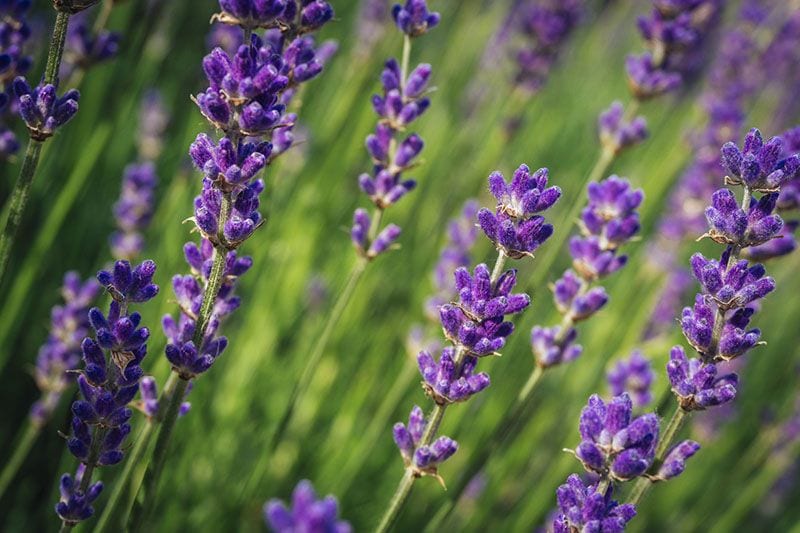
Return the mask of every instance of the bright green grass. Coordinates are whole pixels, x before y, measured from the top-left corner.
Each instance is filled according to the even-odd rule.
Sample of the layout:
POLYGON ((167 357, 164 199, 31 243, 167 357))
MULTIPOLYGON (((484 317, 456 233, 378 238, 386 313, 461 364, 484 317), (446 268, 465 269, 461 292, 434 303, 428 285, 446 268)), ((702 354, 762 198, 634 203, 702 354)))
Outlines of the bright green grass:
MULTIPOLYGON (((273 457, 263 452, 329 308, 308 309, 304 292, 311 277, 322 276, 335 298, 355 260, 347 233, 354 207, 365 204, 355 177, 369 166, 362 140, 375 124, 369 100, 385 57, 399 54, 402 39, 392 28, 369 54, 355 54, 356 1, 333 1, 338 17, 322 34, 339 40, 341 48, 328 70, 306 88, 301 115, 306 141, 268 172, 264 208, 268 223, 244 248, 256 265, 241 282, 242 307, 224 327, 231 341, 227 352, 191 392, 192 412, 179 422, 161 487, 159 531, 262 531, 261 505, 270 497, 288 498, 297 479, 310 478, 321 493, 336 491, 344 515, 360 531, 375 526, 402 473, 402 463, 391 439, 390 425, 405 418, 413 403, 428 406, 403 343, 411 325, 424 322, 422 305, 430 289, 430 273, 444 239, 444 224, 470 196, 486 200, 485 177, 496 168, 510 174, 519 163, 547 167, 565 195, 551 215, 557 234, 531 261, 519 262, 521 286, 533 295, 533 306, 517 320, 517 330, 501 357, 480 363, 492 374, 493 386, 475 401, 449 409, 442 430, 461 443, 461 451, 441 469, 445 480, 453 480, 510 405, 533 365, 528 342, 530 326, 558 320, 547 287, 569 262, 563 242, 573 228, 567 215, 573 202, 584 202, 582 184, 596 157, 595 116, 614 99, 627 97, 622 65, 626 54, 641 47, 632 21, 642 7, 619 1, 592 15, 576 33, 547 87, 521 110, 509 106, 508 72, 476 72, 485 43, 503 16, 506 2, 435 2, 443 17, 442 26, 413 44, 412 61, 433 63, 435 91, 431 109, 415 126, 426 142, 423 165, 413 173, 421 186, 386 216, 403 227, 402 248, 371 265, 333 336, 311 386, 273 457), (463 107, 469 85, 478 82, 489 91, 483 106, 467 116, 463 107), (524 121, 513 139, 504 135, 504 120, 521 111, 524 121)), ((1 298, 0 354, 5 412, 0 422, 5 457, 36 391, 27 373, 43 340, 63 271, 76 268, 88 277, 108 260, 107 237, 122 168, 133 158, 137 103, 146 87, 159 87, 174 113, 160 164, 159 206, 144 255, 157 260, 162 294, 140 310, 154 332, 145 369, 163 379, 168 372, 158 320, 163 313, 174 312, 169 277, 185 270, 180 247, 190 237, 186 223, 200 180, 187 164, 186 147, 205 124, 187 96, 201 87, 200 61, 213 0, 167 2, 158 20, 142 20, 135 0, 116 7, 110 25, 125 32, 121 58, 88 74, 78 117, 48 145, 1 298)), ((585 355, 570 367, 551 372, 535 394, 536 406, 519 437, 488 462, 486 489, 477 502, 465 502, 444 530, 529 531, 543 522, 555 502, 554 489, 581 466, 561 449, 577 444, 577 416, 589 393, 603 390, 607 363, 640 345, 640 334, 664 280, 648 266, 647 246, 669 190, 690 156, 685 133, 702 124, 702 114, 693 102, 702 82, 683 95, 645 105, 653 137, 611 167, 646 191, 643 239, 629 247, 630 265, 607 282, 612 301, 603 312, 579 328, 585 355)), ((725 426, 716 441, 707 441, 681 478, 653 490, 630 527, 640 531, 785 531, 800 520, 800 507, 777 503, 769 514, 770 488, 789 464, 796 464, 796 449, 779 456, 769 454, 772 436, 763 422, 788 417, 797 393, 798 338, 797 257, 791 256, 770 266, 780 285, 756 321, 769 345, 753 351, 744 374, 736 422, 725 426)), ((54 487, 58 474, 75 466, 56 431, 68 429, 66 405, 37 444, 0 512, 3 531, 55 530, 54 487)), ((420 532, 448 497, 434 480, 418 481, 397 529, 420 532)), ((670 346, 681 339, 677 327, 672 335, 643 347, 658 367, 657 392, 666 389, 663 367, 670 346)), ((768 127, 775 92, 766 90, 748 123, 768 127)), ((0 168, 4 197, 17 173, 14 165, 0 168)), ((480 239, 474 255, 480 262, 493 260, 490 248, 480 239)), ((687 242, 682 258, 698 247, 711 254, 715 246, 687 242)), ((120 467, 103 469, 103 480, 111 484, 120 467)))

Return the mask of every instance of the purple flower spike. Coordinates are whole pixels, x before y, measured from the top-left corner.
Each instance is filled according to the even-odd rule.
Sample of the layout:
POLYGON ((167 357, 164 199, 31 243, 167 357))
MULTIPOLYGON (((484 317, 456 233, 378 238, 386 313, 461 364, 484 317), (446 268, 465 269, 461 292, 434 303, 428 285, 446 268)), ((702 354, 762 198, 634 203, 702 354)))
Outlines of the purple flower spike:
POLYGON ((631 240, 640 229, 638 209, 644 198, 642 189, 633 189, 627 180, 615 176, 611 176, 602 182, 589 184, 587 191, 588 195, 588 205, 581 213, 581 221, 586 233, 599 237, 604 248, 613 249, 631 240))
POLYGON ((204 173, 205 177, 224 190, 240 190, 248 185, 251 181, 266 165, 272 149, 270 143, 264 142, 258 143, 240 142, 235 146, 229 138, 223 137, 216 145, 208 135, 200 133, 190 148, 190 154, 196 167, 204 173))
POLYGON ((420 372, 423 378, 423 387, 428 395, 438 404, 442 405, 455 402, 465 401, 474 395, 488 387, 491 382, 487 373, 474 373, 477 362, 477 358, 468 356, 457 371, 454 360, 455 348, 447 347, 442 350, 438 363, 431 354, 425 351, 420 352, 417 359, 420 372))
POLYGON ((405 5, 397 4, 393 6, 392 13, 395 23, 400 30, 411 37, 417 37, 426 33, 440 22, 440 17, 439 13, 433 12, 429 12, 425 0, 406 0, 405 5))
POLYGON ((148 163, 128 165, 125 169, 123 177, 122 191, 119 199, 113 209, 118 230, 111 235, 110 239, 112 254, 115 258, 129 261, 138 257, 144 246, 144 238, 141 233, 150 223, 154 208, 154 194, 158 179, 153 163, 148 163))
POLYGON ((666 457, 656 476, 658 479, 666 481, 680 475, 685 469, 685 462, 699 451, 700 446, 696 441, 686 440, 672 448, 666 457))
POLYGON ((765 194, 758 200, 752 199, 747 212, 740 208, 732 191, 725 189, 720 189, 715 192, 712 198, 712 205, 706 209, 705 214, 710 229, 706 235, 717 243, 735 245, 741 248, 760 245, 765 243, 779 235, 783 227, 783 221, 779 215, 773 214, 778 198, 778 193, 765 194))
POLYGON ((527 165, 521 165, 516 171, 510 183, 507 183, 501 173, 496 172, 489 176, 489 189, 498 202, 494 213, 485 208, 478 211, 478 220, 480 227, 497 248, 512 258, 518 259, 526 255, 530 255, 553 234, 553 227, 545 222, 545 218, 537 214, 551 208, 562 195, 559 187, 547 187, 548 173, 547 169, 540 169, 531 174, 527 165))
POLYGON ((430 445, 419 445, 427 424, 420 406, 414 406, 410 414, 407 426, 399 422, 393 426, 393 437, 403 457, 406 467, 412 469, 417 476, 432 476, 443 482, 437 473, 439 465, 453 455, 458 450, 458 444, 448 437, 442 436, 430 445))
POLYGON ((446 336, 455 344, 467 349, 471 355, 478 357, 494 354, 504 346, 506 337, 513 331, 513 323, 504 321, 505 315, 520 313, 530 304, 529 295, 522 293, 512 295, 511 291, 516 283, 516 270, 510 270, 501 275, 493 286, 491 282, 489 269, 484 263, 476 266, 472 277, 466 268, 461 268, 455 271, 456 288, 459 293, 459 302, 455 304, 445 304, 440 309, 440 320, 446 336))
POLYGON ((628 122, 624 121, 624 109, 622 103, 615 101, 610 107, 599 115, 598 122, 599 135, 601 143, 605 149, 614 154, 618 154, 625 149, 637 145, 649 137, 645 117, 639 116, 628 122))
POLYGON ((121 260, 116 262, 111 272, 103 270, 97 273, 97 279, 106 289, 116 301, 135 302, 145 302, 153 298, 158 292, 158 286, 151 282, 157 268, 153 261, 147 259, 133 269, 128 261, 121 260))
POLYGON ((800 155, 795 154, 783 159, 783 141, 781 137, 776 137, 764 142, 759 129, 752 128, 745 138, 743 150, 739 150, 735 143, 729 142, 722 147, 722 162, 730 174, 728 178, 729 183, 736 185, 744 185, 755 191, 772 192, 779 190, 782 185, 800 176, 800 155))
POLYGON ((607 374, 607 379, 610 391, 614 397, 626 392, 631 394, 635 406, 640 407, 646 406, 652 401, 651 386, 655 377, 650 361, 639 351, 634 351, 627 360, 620 360, 607 374))
POLYGON ((60 494, 60 500, 55 507, 56 512, 61 519, 68 525, 73 526, 88 519, 94 514, 94 510, 91 504, 98 498, 103 489, 103 482, 92 483, 84 493, 79 488, 85 469, 84 465, 80 465, 76 474, 74 477, 69 474, 62 475, 59 486, 60 494))
POLYGON ((721 376, 717 376, 717 367, 713 363, 705 364, 696 358, 688 359, 682 347, 674 346, 670 353, 670 360, 667 366, 667 372, 672 390, 676 395, 682 408, 687 411, 696 410, 703 410, 710 407, 724 404, 733 400, 737 392, 738 376, 734 373, 721 376))
POLYGON ((574 452, 587 470, 602 475, 609 475, 614 479, 622 481, 629 480, 644 474, 653 462, 659 434, 659 422, 656 414, 646 414, 632 420, 632 403, 626 392, 612 399, 607 405, 597 394, 591 397, 581 413, 580 430, 582 441, 574 452))
POLYGON ((597 485, 585 485, 578 475, 572 474, 567 478, 566 483, 557 488, 558 515, 553 524, 554 533, 592 532, 605 533, 620 533, 624 530, 626 525, 636 514, 635 506, 631 504, 621 505, 611 499, 613 491, 609 488, 605 494, 597 492, 597 485))
POLYGON ((338 504, 336 498, 330 495, 319 500, 310 481, 304 480, 299 482, 293 493, 291 506, 287 507, 281 500, 273 499, 265 503, 263 511, 265 520, 271 531, 278 533, 314 532, 327 533, 350 533, 352 529, 349 523, 338 519, 338 504))
POLYGON ((51 84, 43 85, 32 88, 23 77, 17 77, 13 83, 13 89, 19 104, 19 113, 27 127, 31 138, 38 141, 43 141, 52 136, 58 128, 70 120, 78 111, 79 92, 73 89, 66 92, 59 98, 56 94, 56 88, 51 84))
POLYGON ((562 336, 560 327, 544 328, 540 326, 534 326, 531 333, 531 344, 533 352, 535 356, 537 365, 546 368, 564 363, 570 362, 578 358, 582 352, 582 347, 574 342, 577 337, 577 330, 571 328, 562 336))
POLYGON ((728 267, 730 252, 729 248, 723 254, 720 261, 705 258, 702 254, 698 253, 692 256, 691 260, 692 272, 701 285, 704 293, 711 296, 719 309, 726 311, 736 308, 741 308, 764 297, 775 289, 775 282, 773 278, 766 275, 764 267, 759 264, 750 266, 747 260, 738 261, 728 267))

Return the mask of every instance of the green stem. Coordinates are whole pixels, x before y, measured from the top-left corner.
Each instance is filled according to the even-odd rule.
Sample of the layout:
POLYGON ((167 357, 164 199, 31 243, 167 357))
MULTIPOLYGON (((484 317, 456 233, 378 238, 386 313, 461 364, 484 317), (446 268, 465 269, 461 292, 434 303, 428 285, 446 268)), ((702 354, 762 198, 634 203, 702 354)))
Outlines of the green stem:
MULTIPOLYGON (((685 422, 688 418, 688 412, 678 406, 669 421, 659 441, 654 462, 654 466, 658 466, 662 464, 667 452, 671 446, 673 441, 685 422)), ((636 483, 629 496, 628 502, 637 505, 639 504, 646 493, 653 484, 651 480, 645 477, 641 477, 636 483)))
MULTIPOLYGON (((288 428, 300 399, 304 396, 312 381, 322 356, 325 352, 333 332, 351 299, 364 273, 368 261, 360 257, 352 269, 345 285, 338 297, 331 312, 328 316, 321 334, 316 340, 299 378, 295 383, 289 396, 288 402, 270 439, 266 450, 262 453, 259 462, 251 472, 249 480, 244 489, 249 490, 254 484, 258 482, 266 467, 265 463, 272 460, 274 452, 288 428)), ((372 219, 377 220, 379 216, 372 219)))
MULTIPOLYGON (((142 511, 131 517, 133 530, 139 531, 147 521, 149 514, 153 512, 159 479, 166 461, 168 448, 183 398, 191 380, 191 377, 179 375, 179 379, 175 381, 173 390, 164 389, 158 402, 161 406, 158 418, 161 422, 152 458, 146 472, 143 485, 145 490, 141 507, 142 511)), ((193 341, 198 350, 202 350, 207 328, 212 317, 218 294, 223 282, 228 249, 223 245, 224 241, 223 231, 232 209, 231 193, 222 193, 222 198, 218 223, 218 242, 215 246, 212 267, 204 291, 203 297, 194 332, 193 341)))
POLYGON ((3 468, 0 474, 0 501, 10 483, 14 478, 28 454, 40 431, 41 427, 33 423, 29 418, 27 425, 18 438, 13 454, 3 468))
MULTIPOLYGON (((0 283, 2 283, 6 271, 12 248, 28 199, 31 185, 33 181, 41 154, 42 142, 30 138, 18 179, 12 192, 8 216, 0 240, 0 283)), ((44 83, 57 85, 57 75, 60 67, 70 14, 58 11, 49 47, 47 61, 44 74, 44 83)))
MULTIPOLYGON (((148 421, 140 433, 131 453, 126 462, 123 470, 115 482, 113 490, 95 527, 96 533, 103 533, 104 531, 111 530, 111 521, 117 513, 119 507, 123 499, 122 497, 127 487, 135 467, 139 465, 148 447, 155 425, 152 421, 148 421)), ((125 523, 127 516, 126 514, 120 523, 125 523)))
POLYGON ((544 373, 545 368, 537 364, 523 387, 520 391, 517 398, 517 403, 518 405, 526 402, 529 397, 540 381, 544 373))
MULTIPOLYGON (((376 530, 376 533, 385 533, 390 529, 397 519, 412 489, 417 476, 412 468, 407 467, 376 530)), ((438 431, 445 414, 448 404, 436 404, 430 414, 424 432, 416 446, 419 447, 431 444, 438 431)), ((491 283, 494 285, 500 277, 507 259, 507 255, 502 250, 498 250, 498 255, 491 276, 491 283)), ((459 370, 462 363, 467 354, 467 350, 459 344, 454 357, 454 366, 459 370)))
POLYGON ((40 156, 43 143, 30 138, 19 176, 11 195, 8 216, 0 241, 0 283, 2 282, 10 257, 12 247, 26 206, 40 156))
POLYGON ((400 81, 401 89, 403 89, 405 85, 407 79, 410 59, 411 43, 411 38, 406 34, 404 34, 403 46, 401 60, 401 77, 400 81))

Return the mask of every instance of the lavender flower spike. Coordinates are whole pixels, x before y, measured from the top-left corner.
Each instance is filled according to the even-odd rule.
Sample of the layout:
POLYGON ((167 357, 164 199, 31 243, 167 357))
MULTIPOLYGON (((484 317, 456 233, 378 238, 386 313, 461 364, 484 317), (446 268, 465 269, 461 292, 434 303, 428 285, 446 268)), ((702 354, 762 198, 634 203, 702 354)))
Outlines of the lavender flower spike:
POLYGON ((393 428, 393 437, 403 457, 406 467, 411 469, 414 477, 429 476, 435 477, 443 486, 445 481, 438 475, 438 466, 454 454, 458 448, 458 443, 445 436, 440 437, 430 445, 420 443, 427 424, 420 406, 414 406, 409 416, 408 425, 397 423, 393 428))
POLYGON ((144 247, 144 238, 141 231, 147 228, 153 215, 154 207, 154 196, 158 178, 155 172, 155 166, 151 163, 128 165, 124 171, 121 195, 118 201, 114 206, 114 213, 118 230, 111 235, 110 239, 112 254, 117 259, 133 260, 141 253, 144 247))
POLYGON ((84 493, 79 487, 86 470, 84 465, 78 465, 77 474, 74 477, 69 474, 64 474, 61 478, 59 487, 61 499, 55 508, 58 515, 64 523, 70 526, 75 526, 80 522, 88 519, 94 514, 94 510, 91 505, 98 497, 103 489, 103 482, 92 483, 84 493))
POLYGON ((800 176, 800 155, 795 154, 783 159, 783 141, 781 137, 774 137, 765 143, 759 130, 754 128, 745 136, 744 147, 742 151, 732 142, 726 143, 722 148, 722 162, 730 173, 726 180, 733 185, 745 185, 752 190, 762 192, 773 192, 779 189, 784 184, 800 176))
POLYGON ((55 85, 45 84, 32 88, 23 77, 17 77, 13 83, 13 89, 19 103, 19 112, 28 129, 31 138, 37 141, 43 141, 52 136, 58 128, 70 120, 78 111, 79 92, 73 89, 66 92, 61 97, 57 97, 55 85))
POLYGON ((426 0, 406 0, 405 5, 395 4, 392 10, 392 15, 397 26, 402 32, 412 37, 417 37, 426 33, 440 22, 440 17, 439 13, 433 12, 429 12, 426 4, 426 0))
POLYGON ((268 501, 264 506, 264 517, 267 524, 274 533, 318 532, 323 533, 350 533, 352 529, 349 523, 338 519, 338 504, 336 498, 330 495, 318 500, 310 481, 304 480, 299 482, 293 493, 291 507, 287 507, 284 503, 276 499, 268 501))
POLYGON ((557 488, 558 514, 553 524, 554 533, 572 533, 576 531, 587 532, 620 533, 624 530, 626 525, 636 514, 635 506, 628 504, 621 505, 611 499, 612 490, 608 489, 605 494, 598 490, 597 485, 586 485, 577 474, 572 474, 567 478, 566 483, 557 488))

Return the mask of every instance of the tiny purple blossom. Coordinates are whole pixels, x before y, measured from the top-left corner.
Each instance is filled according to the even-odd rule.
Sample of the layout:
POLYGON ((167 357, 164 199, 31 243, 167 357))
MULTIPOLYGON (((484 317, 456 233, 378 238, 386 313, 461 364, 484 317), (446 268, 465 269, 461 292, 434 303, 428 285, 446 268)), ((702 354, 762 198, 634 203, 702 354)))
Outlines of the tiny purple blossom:
POLYGON ((425 351, 420 352, 417 359, 420 372, 424 380, 423 387, 436 403, 443 404, 465 401, 490 385, 489 375, 484 372, 478 373, 474 372, 478 359, 474 357, 467 357, 463 364, 457 369, 454 360, 455 348, 447 347, 442 350, 438 361, 429 353, 425 351))
POLYGON ((737 392, 738 376, 734 373, 718 376, 716 364, 705 364, 696 358, 688 359, 682 346, 674 346, 670 353, 670 360, 667 366, 667 374, 673 391, 677 396, 682 409, 687 411, 700 410, 730 402, 735 398, 737 392))
POLYGON ((92 483, 84 493, 79 487, 86 468, 81 463, 75 476, 66 473, 62 475, 59 485, 60 500, 55 507, 56 512, 65 524, 73 526, 90 518, 95 513, 92 504, 99 496, 103 489, 103 482, 92 483))
POLYGON ((422 35, 439 24, 440 20, 439 13, 429 11, 425 0, 406 0, 405 5, 397 4, 393 5, 392 15, 396 25, 402 32, 412 37, 417 37, 422 35))
POLYGON ((418 475, 430 475, 438 478, 437 470, 439 465, 445 461, 457 451, 458 447, 457 443, 448 437, 441 436, 430 445, 420 445, 427 422, 420 406, 414 406, 409 416, 408 425, 399 422, 393 426, 393 437, 408 468, 412 468, 418 475))
POLYGON ((699 451, 700 446, 696 441, 686 440, 675 446, 669 451, 656 475, 657 479, 668 480, 678 476, 685 470, 685 462, 699 451))
POLYGON ((271 531, 278 533, 314 532, 337 533, 350 533, 352 529, 349 523, 338 519, 339 510, 336 498, 330 495, 319 500, 313 487, 309 481, 304 480, 299 482, 293 492, 291 505, 287 507, 281 500, 273 499, 265 503, 263 511, 265 520, 271 531))
POLYGON ((599 115, 598 124, 600 141, 604 148, 612 153, 617 154, 627 148, 637 145, 646 139, 648 135, 646 120, 641 115, 627 122, 624 117, 624 109, 622 103, 615 101, 610 107, 599 115))
POLYGON ((61 97, 57 97, 55 85, 45 84, 32 88, 23 77, 17 77, 13 83, 13 89, 19 103, 19 114, 25 123, 32 138, 38 141, 43 141, 52 136, 58 128, 70 120, 78 112, 78 101, 80 96, 77 90, 72 89, 64 93, 61 97))
POLYGON ((611 499, 612 491, 610 487, 605 494, 597 491, 597 486, 592 484, 586 485, 577 474, 572 474, 557 490, 558 509, 559 513, 553 524, 554 533, 572 533, 576 531, 607 533, 622 533, 626 525, 636 514, 635 506, 631 504, 621 505, 611 499))

